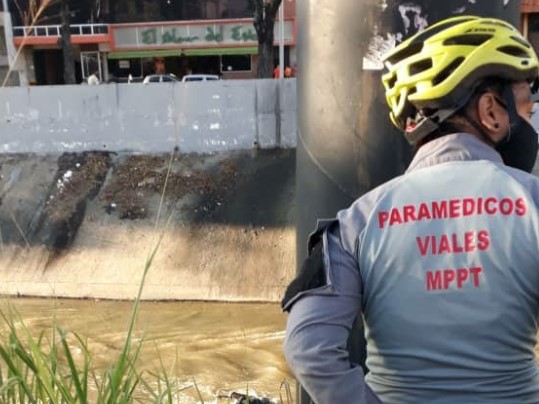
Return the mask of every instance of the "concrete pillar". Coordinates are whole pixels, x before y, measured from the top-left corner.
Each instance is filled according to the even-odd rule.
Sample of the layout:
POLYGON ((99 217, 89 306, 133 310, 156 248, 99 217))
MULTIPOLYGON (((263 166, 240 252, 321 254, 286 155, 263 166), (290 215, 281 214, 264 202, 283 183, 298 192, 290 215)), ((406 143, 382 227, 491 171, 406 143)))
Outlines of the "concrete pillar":
POLYGON ((101 60, 101 79, 102 83, 107 83, 109 80, 108 58, 108 54, 105 52, 100 52, 101 60))
MULTIPOLYGON (((348 207, 356 198, 380 184, 402 173, 412 157, 411 150, 400 133, 390 123, 381 82, 382 66, 379 56, 397 43, 441 19, 461 14, 470 14, 502 18, 518 26, 520 13, 520 1, 510 0, 362 0, 358 1, 314 0, 297 1, 298 37, 298 113, 297 180, 297 261, 299 269, 306 256, 306 241, 318 218, 333 217, 340 209, 348 207)), ((353 362, 365 364, 361 325, 359 321, 350 341, 353 362)), ((299 387, 298 403, 303 404, 311 402, 305 391, 299 387)))
POLYGON ((9 72, 4 81, 3 85, 15 84, 17 81, 22 86, 28 85, 28 78, 26 72, 25 59, 23 50, 19 50, 14 46, 12 21, 10 12, 8 11, 7 0, 3 0, 4 11, 2 14, 2 18, 4 29, 8 62, 9 72))

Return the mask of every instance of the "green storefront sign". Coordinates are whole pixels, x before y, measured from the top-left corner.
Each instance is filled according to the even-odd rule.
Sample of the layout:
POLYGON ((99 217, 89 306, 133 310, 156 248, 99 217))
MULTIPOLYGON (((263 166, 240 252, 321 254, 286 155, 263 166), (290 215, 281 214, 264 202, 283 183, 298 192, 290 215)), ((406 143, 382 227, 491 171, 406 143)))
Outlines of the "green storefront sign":
MULTIPOLYGON (((188 36, 183 35, 175 27, 164 30, 159 30, 155 28, 148 29, 141 31, 142 43, 146 45, 159 45, 178 44, 191 43, 203 40, 209 43, 222 43, 225 39, 224 31, 221 25, 218 32, 212 27, 206 27, 206 33, 203 39, 196 35, 188 36)), ((258 40, 254 29, 243 30, 241 25, 237 25, 232 27, 229 32, 230 35, 229 40, 236 42, 252 42, 258 40)))
MULTIPOLYGON (((247 22, 236 22, 232 23, 212 24, 183 24, 173 25, 129 27, 118 27, 114 29, 114 45, 115 49, 135 48, 142 49, 146 48, 191 47, 224 45, 237 46, 252 46, 257 44, 257 37, 256 32, 251 21, 247 22)), ((293 41, 293 23, 288 20, 285 24, 285 41, 293 41)), ((278 23, 275 25, 275 38, 278 39, 278 23)))

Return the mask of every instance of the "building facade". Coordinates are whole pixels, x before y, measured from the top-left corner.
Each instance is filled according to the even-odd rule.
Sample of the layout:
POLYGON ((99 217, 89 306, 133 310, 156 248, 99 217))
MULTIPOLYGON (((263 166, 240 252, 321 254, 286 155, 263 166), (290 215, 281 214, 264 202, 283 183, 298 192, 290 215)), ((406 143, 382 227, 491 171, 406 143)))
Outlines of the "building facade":
MULTIPOLYGON (((156 73, 172 73, 179 77, 192 73, 218 74, 224 78, 242 79, 255 77, 258 58, 257 37, 252 18, 253 14, 249 0, 71 0, 69 23, 77 82, 84 82, 91 73, 97 70, 102 81, 107 82, 141 81, 146 75, 156 73)), ((17 52, 17 70, 21 84, 35 84, 40 85, 63 84, 63 59, 61 41, 61 15, 59 2, 53 2, 39 14, 20 11, 30 9, 33 0, 3 0, 8 7, 12 25, 12 41, 17 52)), ((294 0, 283 0, 284 12, 283 41, 285 49, 285 64, 292 66, 296 63, 297 26, 294 0)), ((277 20, 275 24, 275 47, 279 45, 281 21, 277 20)), ((275 51, 275 64, 277 64, 279 52, 275 51)))
POLYGON ((536 52, 539 52, 539 0, 521 0, 521 29, 523 33, 529 40, 536 52))
MULTIPOLYGON (((255 78, 258 60, 256 33, 253 26, 249 0, 70 0, 70 16, 71 38, 77 81, 82 82, 96 69, 102 81, 126 82, 130 76, 135 81, 139 81, 148 74, 159 72, 172 73, 180 77, 188 73, 218 74, 225 78, 255 78)), ((43 0, 2 0, 0 6, 0 82, 7 85, 63 84, 63 60, 60 42, 61 24, 59 1, 43 0), (32 10, 32 4, 48 4, 43 10, 32 10)), ((294 66, 297 61, 297 37, 296 0, 283 0, 285 16, 284 23, 285 65, 294 66)), ((539 53, 539 0, 521 0, 521 30, 539 53)), ((275 46, 278 45, 280 28, 278 20, 275 25, 275 46)), ((275 50, 274 64, 278 64, 279 51, 275 50)))

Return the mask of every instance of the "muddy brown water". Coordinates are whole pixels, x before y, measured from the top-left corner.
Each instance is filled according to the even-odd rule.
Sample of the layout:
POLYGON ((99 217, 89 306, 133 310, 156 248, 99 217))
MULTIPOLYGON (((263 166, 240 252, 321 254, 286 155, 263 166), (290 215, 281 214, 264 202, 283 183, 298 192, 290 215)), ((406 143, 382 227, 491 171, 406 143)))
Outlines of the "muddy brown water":
MULTIPOLYGON (((175 376, 181 385, 186 387, 179 403, 194 403, 199 401, 194 385, 196 383, 205 403, 219 403, 233 392, 248 392, 279 402, 281 397, 286 401, 286 385, 290 386, 291 396, 295 397, 295 382, 284 360, 282 348, 286 318, 277 304, 233 304, 198 302, 142 302, 136 324, 135 341, 144 338, 138 369, 158 370, 162 363, 168 376, 175 376)), ((129 302, 88 300, 19 298, 0 301, 0 310, 7 312, 9 302, 21 316, 27 327, 35 334, 56 324, 66 331, 74 332, 87 341, 94 368, 99 370, 111 365, 123 349, 133 305, 129 302)), ((6 330, 0 326, 1 333, 6 330)))

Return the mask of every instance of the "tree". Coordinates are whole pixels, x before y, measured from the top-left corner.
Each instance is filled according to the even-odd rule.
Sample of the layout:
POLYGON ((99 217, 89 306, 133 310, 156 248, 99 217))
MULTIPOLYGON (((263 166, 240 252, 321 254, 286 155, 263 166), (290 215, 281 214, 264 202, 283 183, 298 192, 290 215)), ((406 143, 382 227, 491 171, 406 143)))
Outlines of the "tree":
POLYGON ((257 78, 271 78, 273 74, 274 50, 274 27, 277 13, 283 0, 249 0, 250 6, 254 13, 253 22, 254 27, 257 33, 258 43, 258 54, 259 56, 257 74, 257 78))
POLYGON ((62 46, 64 66, 64 84, 76 84, 74 62, 72 48, 71 44, 70 25, 70 14, 68 0, 61 0, 61 18, 62 24, 60 41, 62 46))

